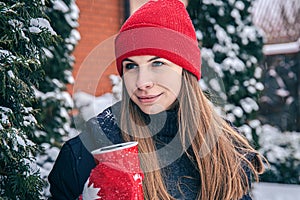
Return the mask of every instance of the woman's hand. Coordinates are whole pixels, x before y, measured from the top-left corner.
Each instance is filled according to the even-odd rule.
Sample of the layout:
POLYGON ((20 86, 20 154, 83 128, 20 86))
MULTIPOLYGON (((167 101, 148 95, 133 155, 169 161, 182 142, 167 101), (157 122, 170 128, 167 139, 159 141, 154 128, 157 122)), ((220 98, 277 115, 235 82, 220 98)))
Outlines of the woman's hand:
POLYGON ((84 187, 82 197, 79 199, 88 200, 92 199, 111 200, 143 200, 142 184, 143 174, 141 173, 131 173, 124 171, 119 170, 117 167, 110 163, 104 163, 100 163, 91 171, 90 176, 86 182, 84 187))

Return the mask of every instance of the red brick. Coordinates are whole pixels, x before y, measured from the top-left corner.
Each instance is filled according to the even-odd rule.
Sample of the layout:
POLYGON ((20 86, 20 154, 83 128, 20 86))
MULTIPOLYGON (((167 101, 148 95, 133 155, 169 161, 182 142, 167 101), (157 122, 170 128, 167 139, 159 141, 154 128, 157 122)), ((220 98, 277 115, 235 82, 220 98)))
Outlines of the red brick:
MULTIPOLYGON (((75 76, 76 85, 80 85, 87 92, 96 96, 99 96, 103 94, 111 91, 111 83, 109 77, 110 74, 118 74, 114 63, 109 65, 104 72, 99 66, 90 66, 87 71, 80 71, 80 78, 77 77, 79 71, 82 66, 83 62, 95 47, 99 44, 117 33, 120 27, 123 20, 123 14, 124 10, 123 5, 123 0, 77 0, 76 3, 80 10, 79 21, 78 19, 79 25, 78 30, 81 35, 81 39, 75 49, 74 54, 76 60, 73 72, 74 78, 75 76), (95 75, 100 73, 101 69, 103 72, 101 77, 95 77, 95 75), (96 84, 91 86, 91 83, 96 84), (96 90, 92 89, 96 87, 96 90)), ((68 86, 68 90, 73 94, 73 86, 68 86)))

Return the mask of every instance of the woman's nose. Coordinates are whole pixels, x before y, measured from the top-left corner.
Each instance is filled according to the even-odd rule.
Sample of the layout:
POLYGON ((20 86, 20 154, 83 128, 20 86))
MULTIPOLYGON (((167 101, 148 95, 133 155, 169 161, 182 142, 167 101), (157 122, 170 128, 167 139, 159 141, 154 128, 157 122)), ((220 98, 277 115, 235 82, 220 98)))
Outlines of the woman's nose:
POLYGON ((148 69, 140 69, 138 75, 136 83, 136 87, 140 90, 144 90, 149 89, 153 87, 154 83, 152 80, 151 72, 150 74, 147 70, 148 69))

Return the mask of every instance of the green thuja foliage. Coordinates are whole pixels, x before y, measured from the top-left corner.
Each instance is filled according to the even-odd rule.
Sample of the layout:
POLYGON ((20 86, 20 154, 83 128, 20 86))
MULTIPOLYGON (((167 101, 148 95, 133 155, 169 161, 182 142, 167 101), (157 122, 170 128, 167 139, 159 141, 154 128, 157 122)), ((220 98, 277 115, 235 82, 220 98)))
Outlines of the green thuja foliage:
POLYGON ((44 73, 41 66, 45 57, 42 48, 54 44, 56 40, 55 34, 51 28, 47 19, 43 11, 44 6, 40 0, 7 0, 5 1, 0 1, 0 97, 0 199, 40 199, 41 191, 44 183, 40 177, 36 166, 34 157, 41 148, 30 140, 38 123, 35 117, 39 110, 35 110, 32 105, 36 100, 35 88, 37 88, 42 80, 44 73))
POLYGON ((38 91, 39 93, 37 102, 34 107, 41 110, 37 116, 38 121, 43 125, 36 131, 36 136, 33 140, 39 144, 48 143, 52 146, 61 146, 63 136, 67 136, 69 134, 71 126, 71 119, 69 114, 73 106, 73 101, 70 95, 67 91, 66 85, 73 83, 72 71, 74 62, 74 58, 72 54, 79 38, 79 32, 75 29, 78 25, 77 21, 79 12, 74 0, 52 0, 47 2, 45 11, 50 20, 51 26, 56 33, 60 36, 60 40, 55 44, 44 49, 46 53, 47 61, 41 66, 45 72, 45 80, 39 84, 38 91))

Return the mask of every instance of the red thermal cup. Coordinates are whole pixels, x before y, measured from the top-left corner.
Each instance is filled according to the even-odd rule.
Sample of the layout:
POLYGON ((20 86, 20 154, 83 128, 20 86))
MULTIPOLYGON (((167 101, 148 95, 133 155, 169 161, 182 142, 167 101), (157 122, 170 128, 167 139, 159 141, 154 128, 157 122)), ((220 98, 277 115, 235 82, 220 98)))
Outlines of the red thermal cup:
MULTIPOLYGON (((102 193, 101 199, 117 200, 122 199, 126 196, 126 200, 144 200, 142 185, 143 175, 142 171, 140 167, 140 162, 138 154, 138 142, 124 142, 126 143, 117 144, 105 147, 95 150, 91 152, 95 159, 98 164, 94 170, 99 170, 96 172, 90 172, 92 173, 98 174, 99 178, 97 181, 100 189, 100 193, 102 193)), ((93 184, 97 186, 97 183, 93 184)))

